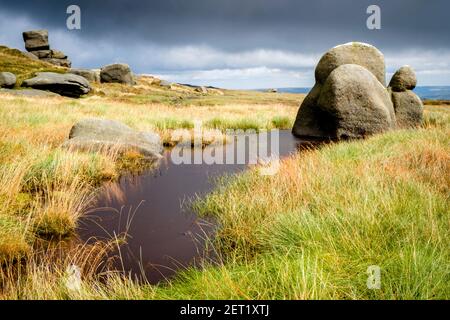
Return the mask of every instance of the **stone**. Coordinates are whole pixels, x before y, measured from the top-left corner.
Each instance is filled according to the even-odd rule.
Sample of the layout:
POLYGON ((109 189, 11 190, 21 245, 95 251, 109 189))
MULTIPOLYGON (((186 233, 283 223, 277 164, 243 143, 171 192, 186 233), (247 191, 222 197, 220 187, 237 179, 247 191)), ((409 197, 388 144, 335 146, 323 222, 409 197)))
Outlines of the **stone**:
POLYGON ((57 59, 66 59, 68 58, 66 54, 61 51, 57 50, 51 50, 51 57, 57 59))
POLYGON ((423 104, 420 98, 413 92, 408 90, 401 92, 392 92, 392 99, 396 115, 397 122, 398 128, 413 128, 418 127, 422 124, 423 120, 423 104))
POLYGON ((77 98, 84 94, 90 93, 91 88, 88 81, 84 78, 80 76, 72 74, 63 74, 48 72, 43 72, 41 73, 37 73, 36 77, 23 81, 22 86, 42 90, 46 90, 60 94, 60 95, 77 98))
POLYGON ((392 88, 392 91, 397 92, 403 92, 408 90, 412 90, 416 87, 417 83, 417 79, 414 70, 409 66, 403 66, 394 74, 390 82, 389 87, 392 88))
POLYGON ((305 98, 302 103, 298 112, 294 126, 292 131, 294 135, 298 136, 307 137, 321 138, 329 136, 326 129, 327 123, 332 122, 332 119, 328 119, 326 114, 321 110, 317 106, 321 91, 322 85, 316 83, 309 93, 305 98))
POLYGON ((316 82, 323 84, 333 70, 342 65, 347 64, 355 64, 364 67, 375 75, 379 82, 384 85, 386 84, 385 75, 385 63, 384 56, 378 49, 371 45, 358 42, 352 42, 346 44, 340 45, 333 48, 323 55, 316 67, 315 74, 316 82))
POLYGON ((72 74, 78 75, 83 77, 90 82, 100 82, 100 77, 99 73, 94 70, 82 69, 70 69, 68 72, 72 74))
POLYGON ((49 50, 50 49, 48 39, 48 31, 46 30, 35 30, 31 31, 23 32, 23 39, 25 42, 25 47, 27 51, 45 50, 49 50))
POLYGON ((51 55, 52 51, 50 50, 38 50, 30 52, 35 56, 40 59, 46 58, 50 58, 53 56, 51 55))
POLYGON ((389 93, 386 89, 375 76, 375 75, 362 66, 354 64, 347 64, 339 67, 332 71, 323 86, 317 103, 318 107, 325 116, 322 120, 327 120, 322 122, 322 129, 326 132, 329 137, 336 139, 363 138, 370 135, 384 132, 395 128, 396 124, 396 120, 393 105, 389 93))
POLYGON ((61 96, 57 94, 49 91, 40 90, 36 89, 22 89, 18 90, 8 89, 0 89, 0 93, 8 94, 17 96, 26 97, 59 97, 61 96))
POLYGON ((13 73, 7 72, 0 72, 0 87, 3 88, 12 88, 15 86, 16 82, 16 77, 13 73))
POLYGON ((135 84, 134 78, 130 68, 127 64, 113 64, 105 66, 101 69, 100 75, 101 81, 103 83, 118 83, 131 85, 135 84))
POLYGON ((30 59, 35 60, 39 60, 39 58, 34 54, 30 52, 24 51, 20 52, 22 53, 22 55, 30 59))
POLYGON ((116 151, 120 154, 132 150, 139 152, 146 159, 153 162, 162 159, 161 153, 163 148, 158 134, 151 132, 144 133, 135 131, 124 124, 117 121, 93 118, 82 120, 73 126, 69 135, 69 139, 63 145, 63 147, 73 150, 96 152, 103 152, 116 151))
POLYGON ((171 88, 172 87, 172 83, 168 81, 164 80, 160 80, 159 85, 159 86, 167 88, 171 88))
POLYGON ((71 67, 71 63, 68 59, 64 59, 48 58, 42 58, 41 61, 44 61, 51 64, 58 66, 69 68, 71 67))
POLYGON ((277 89, 273 88, 272 89, 268 89, 267 92, 270 93, 276 93, 279 91, 277 89))

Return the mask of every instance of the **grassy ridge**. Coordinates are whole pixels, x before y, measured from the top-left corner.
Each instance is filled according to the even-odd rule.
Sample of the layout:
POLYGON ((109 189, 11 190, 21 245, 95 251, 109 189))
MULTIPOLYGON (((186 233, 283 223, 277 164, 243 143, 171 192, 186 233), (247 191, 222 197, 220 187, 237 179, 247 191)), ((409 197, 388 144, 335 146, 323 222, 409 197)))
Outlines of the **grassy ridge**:
POLYGON ((19 50, 15 49, 11 49, 4 46, 0 46, 0 72, 10 72, 16 75, 17 79, 16 87, 20 87, 23 80, 31 78, 35 75, 36 72, 53 72, 62 73, 66 71, 66 69, 62 67, 58 67, 42 61, 36 60, 31 59, 23 55, 19 50))

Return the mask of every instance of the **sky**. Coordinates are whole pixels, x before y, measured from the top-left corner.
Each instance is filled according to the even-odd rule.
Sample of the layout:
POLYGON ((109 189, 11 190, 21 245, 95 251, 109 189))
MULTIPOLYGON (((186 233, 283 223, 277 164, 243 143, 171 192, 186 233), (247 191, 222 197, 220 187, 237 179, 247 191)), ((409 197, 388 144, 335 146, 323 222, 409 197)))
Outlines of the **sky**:
POLYGON ((353 41, 367 42, 379 48, 385 55, 388 79, 401 65, 410 64, 417 72, 419 85, 450 85, 450 1, 446 0, 357 0, 317 0, 311 1, 289 0, 136 0, 119 1, 107 0, 62 0, 46 1, 18 0, 0 0, 0 44, 24 50, 22 31, 48 28, 51 47, 65 52, 73 63, 73 67, 88 68, 98 68, 107 64, 121 62, 129 64, 135 73, 154 75, 173 82, 241 89, 296 87, 311 87, 314 83, 314 69, 321 56, 328 50, 337 45, 353 41), (69 16, 66 12, 68 5, 78 5, 81 10, 81 30, 69 30, 65 23, 69 16), (378 5, 381 10, 381 30, 368 30, 366 23, 369 16, 366 9, 371 5, 378 5))

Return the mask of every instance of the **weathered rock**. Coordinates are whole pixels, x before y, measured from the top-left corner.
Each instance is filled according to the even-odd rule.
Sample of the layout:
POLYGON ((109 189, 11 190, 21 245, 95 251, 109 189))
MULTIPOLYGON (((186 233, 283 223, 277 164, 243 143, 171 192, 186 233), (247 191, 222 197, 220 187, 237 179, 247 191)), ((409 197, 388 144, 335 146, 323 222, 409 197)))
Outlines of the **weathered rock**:
POLYGON ((296 120, 292 131, 294 135, 299 136, 312 137, 319 138, 328 137, 327 128, 326 128, 330 123, 334 123, 333 119, 329 119, 325 113, 317 106, 321 91, 322 85, 316 83, 309 93, 305 98, 302 103, 298 112, 296 120))
POLYGON ((84 94, 88 94, 91 89, 88 81, 84 78, 80 76, 72 74, 63 74, 48 72, 43 72, 41 73, 37 73, 37 76, 31 79, 25 80, 22 84, 23 87, 30 87, 35 89, 44 90, 48 90, 59 94, 65 96, 77 98, 84 94))
POLYGON ((68 58, 66 54, 61 51, 57 50, 51 50, 51 57, 57 59, 66 59, 68 58))
POLYGON ((46 58, 50 58, 53 56, 51 55, 52 51, 50 50, 38 50, 30 52, 35 56, 40 59, 46 58))
POLYGON ((275 88, 270 88, 272 89, 268 89, 267 92, 270 93, 276 93, 279 91, 275 88))
POLYGON ((13 73, 7 72, 0 72, 0 87, 3 88, 12 88, 15 86, 16 82, 16 77, 13 73))
POLYGON ((41 61, 44 61, 54 65, 64 67, 69 68, 71 67, 71 63, 68 59, 64 59, 48 58, 42 58, 41 61))
POLYGON ((391 87, 393 91, 398 92, 403 92, 408 90, 412 90, 416 87, 417 83, 417 79, 414 70, 409 66, 403 66, 394 74, 390 82, 389 87, 391 87))
POLYGON ((423 120, 423 105, 421 100, 413 91, 408 90, 401 92, 392 92, 392 99, 396 115, 397 122, 398 128, 412 128, 417 127, 421 125, 423 120))
POLYGON ((23 32, 23 38, 25 42, 25 47, 27 51, 45 50, 49 50, 48 34, 48 30, 35 30, 31 31, 23 32))
POLYGON ((83 77, 89 81, 90 82, 100 82, 100 77, 99 73, 94 70, 82 69, 70 69, 68 72, 72 74, 78 75, 83 77))
POLYGON ((69 138, 62 146, 74 150, 101 152, 107 152, 112 150, 121 153, 131 150, 137 151, 149 161, 157 161, 162 158, 161 154, 162 150, 162 145, 159 136, 155 133, 144 133, 135 131, 126 125, 116 121, 100 119, 85 119, 74 125, 70 131, 69 138))
POLYGON ((386 82, 385 77, 385 64, 384 55, 375 47, 368 44, 356 42, 352 42, 334 47, 322 56, 316 68, 315 73, 316 82, 323 84, 333 70, 342 65, 347 64, 355 64, 364 67, 375 75, 381 84, 385 85, 386 82))
POLYGON ((30 52, 24 51, 20 52, 26 57, 33 60, 39 60, 39 58, 37 56, 30 52))
POLYGON ((135 84, 134 78, 130 68, 127 64, 114 64, 105 66, 101 70, 100 77, 102 83, 119 83, 131 85, 135 84))
POLYGON ((3 93, 17 96, 26 97, 59 97, 61 96, 57 94, 49 91, 40 90, 36 89, 22 89, 18 90, 8 89, 0 89, 0 93, 3 93))
POLYGON ((372 73, 362 66, 353 64, 347 64, 339 67, 332 71, 323 86, 318 101, 318 108, 326 114, 327 123, 325 129, 330 137, 339 139, 358 138, 362 138, 372 134, 381 133, 389 130, 395 128, 396 122, 393 106, 388 92, 385 88, 372 73))

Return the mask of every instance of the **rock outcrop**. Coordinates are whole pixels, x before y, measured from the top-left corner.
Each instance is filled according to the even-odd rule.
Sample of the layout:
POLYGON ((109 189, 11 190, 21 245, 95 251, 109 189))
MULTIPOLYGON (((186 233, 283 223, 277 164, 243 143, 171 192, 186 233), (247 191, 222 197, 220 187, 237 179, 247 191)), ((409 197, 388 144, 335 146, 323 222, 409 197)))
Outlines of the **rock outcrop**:
POLYGON ((422 117, 422 104, 419 98, 411 91, 416 85, 415 73, 412 69, 405 67, 400 69, 392 78, 390 88, 385 88, 385 64, 383 54, 373 46, 361 43, 348 43, 334 48, 327 52, 320 60, 315 71, 316 83, 301 105, 292 131, 294 135, 306 137, 338 139, 361 138, 374 134, 384 132, 399 127, 406 127, 420 124, 422 117))
POLYGON ((120 154, 132 150, 138 152, 147 160, 153 162, 160 160, 162 157, 161 153, 163 149, 159 136, 155 133, 150 132, 144 133, 135 131, 126 125, 116 121, 92 118, 83 120, 74 125, 70 131, 69 138, 63 145, 63 147, 73 150, 100 152, 105 152, 114 151, 120 154))
POLYGON ((83 77, 90 82, 100 82, 100 73, 94 70, 82 69, 71 69, 70 68, 69 73, 81 76, 83 77))
POLYGON ((67 55, 62 52, 58 50, 51 50, 50 47, 48 37, 48 30, 34 30, 30 31, 23 32, 23 38, 25 42, 25 46, 26 50, 34 55, 39 59, 46 62, 59 66, 70 68, 71 67, 71 63, 68 59, 67 55))
POLYGON ((48 72, 43 72, 41 73, 37 73, 36 77, 23 81, 22 86, 42 90, 47 90, 61 95, 70 97, 77 98, 84 94, 90 93, 91 88, 88 81, 84 78, 80 76, 72 74, 63 74, 48 72))
POLYGON ((135 83, 134 77, 132 72, 130 68, 127 64, 113 64, 105 66, 101 69, 100 75, 101 83, 118 83, 130 85, 134 85, 135 83))
POLYGON ((0 88, 12 88, 15 86, 16 82, 16 77, 13 73, 7 72, 0 72, 0 88))
POLYGON ((419 126, 423 120, 423 104, 419 97, 412 91, 417 86, 417 79, 414 70, 409 66, 403 66, 394 74, 390 82, 389 86, 397 119, 397 125, 401 128, 411 128, 419 126))

